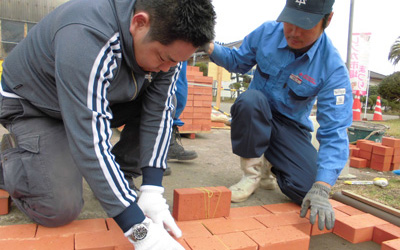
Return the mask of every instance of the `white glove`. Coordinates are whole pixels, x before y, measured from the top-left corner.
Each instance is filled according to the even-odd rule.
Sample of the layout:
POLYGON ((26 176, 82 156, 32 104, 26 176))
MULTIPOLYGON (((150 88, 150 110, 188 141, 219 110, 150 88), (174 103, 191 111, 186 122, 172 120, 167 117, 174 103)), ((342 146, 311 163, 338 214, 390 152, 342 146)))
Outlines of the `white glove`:
POLYGON ((146 218, 142 223, 146 226, 148 230, 145 238, 141 240, 135 241, 129 237, 133 231, 133 227, 124 234, 133 245, 135 250, 184 250, 184 247, 171 237, 168 232, 164 229, 162 225, 153 223, 150 218, 146 218))
POLYGON ((166 230, 172 233, 176 238, 180 238, 183 234, 175 222, 169 210, 168 209, 169 207, 166 201, 163 197, 164 188, 162 187, 150 185, 144 185, 140 187, 141 194, 137 203, 146 216, 150 218, 155 224, 159 224, 164 226, 166 230))

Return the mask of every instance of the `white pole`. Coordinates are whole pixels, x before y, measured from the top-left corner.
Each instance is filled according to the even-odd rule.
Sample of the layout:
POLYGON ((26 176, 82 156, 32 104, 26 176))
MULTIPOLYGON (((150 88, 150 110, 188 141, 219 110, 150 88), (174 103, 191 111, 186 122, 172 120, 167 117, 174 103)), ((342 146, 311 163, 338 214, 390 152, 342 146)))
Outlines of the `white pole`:
POLYGON ((370 77, 370 70, 368 70, 368 76, 367 80, 368 79, 366 91, 367 91, 366 94, 365 108, 364 115, 364 119, 366 119, 367 108, 368 104, 369 89, 370 77))

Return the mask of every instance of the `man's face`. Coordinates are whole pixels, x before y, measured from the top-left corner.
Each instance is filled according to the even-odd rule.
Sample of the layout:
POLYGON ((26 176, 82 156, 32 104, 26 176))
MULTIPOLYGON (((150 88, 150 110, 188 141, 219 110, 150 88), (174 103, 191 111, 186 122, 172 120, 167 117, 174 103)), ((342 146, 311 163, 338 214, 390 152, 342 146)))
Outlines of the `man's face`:
POLYGON ((192 54, 196 51, 196 48, 190 43, 179 40, 174 41, 172 44, 166 46, 156 41, 149 42, 145 40, 137 41, 136 42, 134 38, 134 50, 137 63, 144 71, 158 72, 160 71, 167 72, 171 67, 175 66, 179 62, 188 60, 192 54))
POLYGON ((140 14, 135 15, 131 24, 130 30, 133 40, 134 51, 137 63, 144 71, 157 72, 162 71, 166 72, 167 71, 181 61, 185 61, 189 59, 191 55, 198 49, 190 43, 181 40, 177 40, 168 45, 164 45, 156 41, 150 41, 147 36, 150 29, 150 26, 146 14, 140 14))
POLYGON ((318 24, 311 29, 307 30, 301 28, 295 25, 290 23, 284 22, 284 34, 288 44, 290 48, 295 49, 303 49, 311 46, 319 37, 322 33, 323 32, 322 23, 322 19, 318 24))

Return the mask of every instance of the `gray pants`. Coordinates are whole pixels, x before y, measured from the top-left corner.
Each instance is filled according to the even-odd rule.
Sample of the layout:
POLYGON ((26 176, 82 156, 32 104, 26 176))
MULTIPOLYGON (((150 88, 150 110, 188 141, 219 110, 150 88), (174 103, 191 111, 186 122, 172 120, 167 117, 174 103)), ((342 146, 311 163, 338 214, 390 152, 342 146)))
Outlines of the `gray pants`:
POLYGON ((0 122, 8 131, 16 136, 18 145, 16 148, 10 148, 1 152, 1 158, 6 189, 19 209, 35 222, 44 226, 53 227, 67 224, 77 218, 83 206, 82 189, 82 176, 72 158, 62 120, 53 118, 42 111, 37 109, 24 100, 18 99, 4 98, 0 96, 0 122))

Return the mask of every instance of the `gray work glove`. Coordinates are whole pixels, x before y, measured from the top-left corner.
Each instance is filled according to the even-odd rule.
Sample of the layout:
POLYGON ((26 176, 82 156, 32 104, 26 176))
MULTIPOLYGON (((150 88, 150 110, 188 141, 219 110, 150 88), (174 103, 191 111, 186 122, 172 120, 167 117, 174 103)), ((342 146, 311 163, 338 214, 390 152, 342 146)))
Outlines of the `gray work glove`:
POLYGON ((134 241, 130 236, 132 234, 133 228, 132 228, 125 233, 125 235, 128 239, 134 246, 134 250, 184 250, 184 247, 171 237, 171 236, 164 228, 161 224, 157 224, 153 223, 151 219, 147 218, 142 222, 147 228, 147 234, 144 239, 134 241))
POLYGON ((318 214, 318 226, 319 230, 323 230, 325 225, 328 230, 333 228, 335 220, 335 214, 331 205, 329 201, 329 196, 330 188, 322 184, 314 183, 312 187, 306 195, 302 203, 301 208, 300 217, 305 217, 309 208, 310 208, 310 222, 314 225, 318 214))

